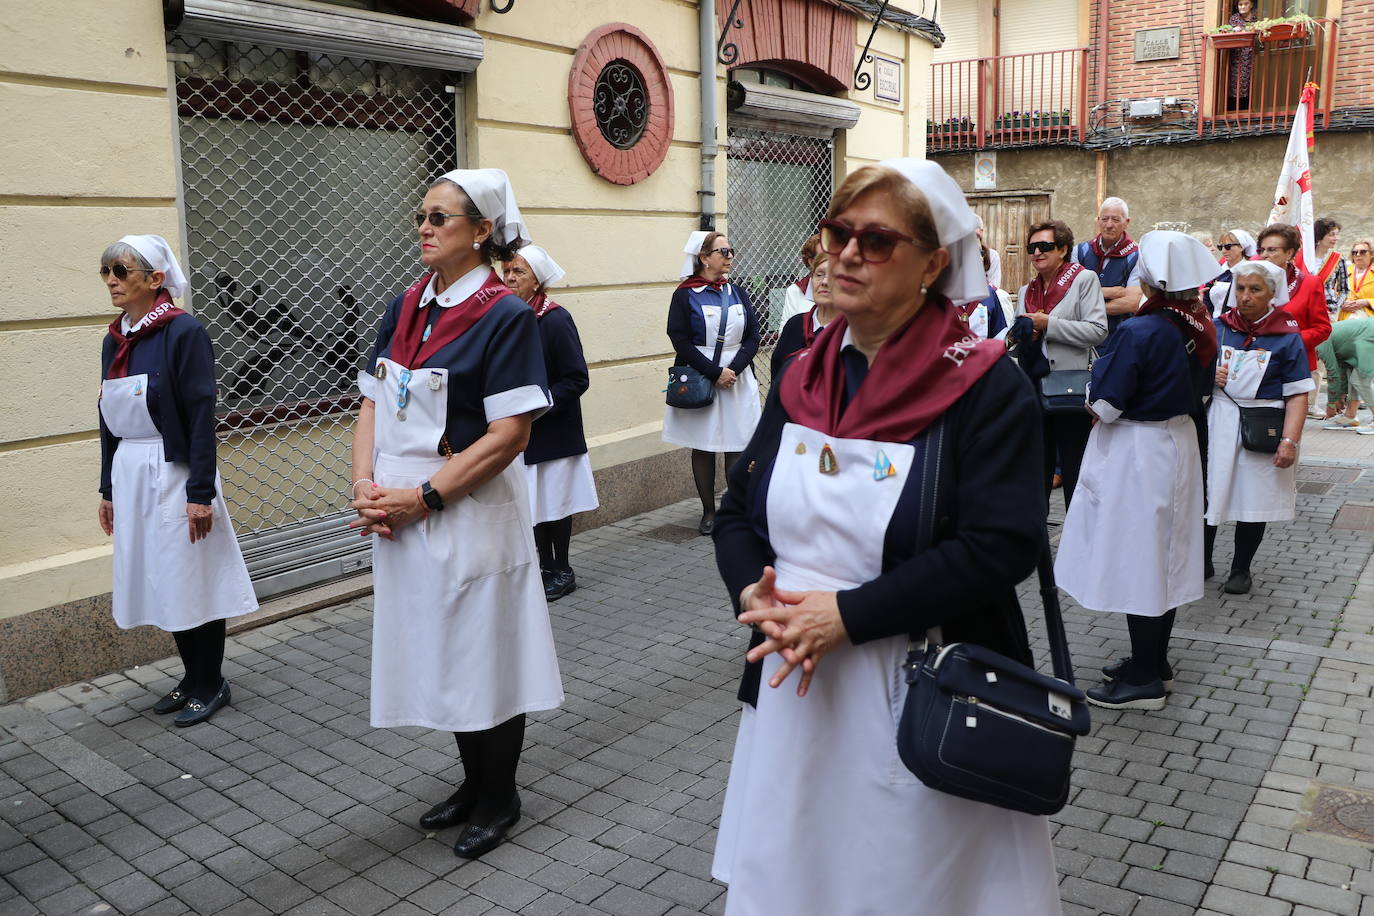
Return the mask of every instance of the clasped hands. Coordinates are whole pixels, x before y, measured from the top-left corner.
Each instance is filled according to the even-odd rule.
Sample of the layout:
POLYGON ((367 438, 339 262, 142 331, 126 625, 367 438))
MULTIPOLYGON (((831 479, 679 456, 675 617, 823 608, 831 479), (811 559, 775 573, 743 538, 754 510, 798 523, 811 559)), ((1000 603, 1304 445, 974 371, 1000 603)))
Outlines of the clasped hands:
POLYGON ((354 484, 354 499, 350 506, 358 512, 358 518, 349 523, 349 528, 361 529, 359 535, 377 534, 389 540, 393 538, 396 531, 403 526, 423 519, 429 513, 423 503, 419 488, 399 488, 381 487, 370 480, 360 480, 354 484))
POLYGON ((715 385, 723 389, 728 389, 733 387, 737 380, 737 374, 731 369, 727 367, 722 369, 720 374, 716 380, 715 385))
POLYGON ((835 591, 792 591, 777 589, 775 568, 767 565, 758 581, 746 587, 740 594, 740 622, 756 627, 765 636, 765 641, 748 652, 747 660, 754 664, 773 652, 780 655, 781 665, 769 680, 769 687, 778 688, 796 667, 801 669, 801 678, 797 690, 798 697, 806 695, 817 664, 824 655, 848 638, 838 607, 835 591))

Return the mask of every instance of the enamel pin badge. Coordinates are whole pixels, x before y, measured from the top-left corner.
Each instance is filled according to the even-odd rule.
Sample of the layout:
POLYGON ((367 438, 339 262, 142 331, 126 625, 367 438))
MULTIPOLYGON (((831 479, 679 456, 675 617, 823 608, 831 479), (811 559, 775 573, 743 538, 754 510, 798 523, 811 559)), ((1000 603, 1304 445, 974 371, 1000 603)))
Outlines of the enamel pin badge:
POLYGON ((439 373, 435 372, 431 372, 428 378, 428 389, 436 392, 440 390, 442 381, 439 373))
POLYGON ((795 454, 800 455, 804 455, 808 452, 804 443, 799 442, 795 449, 795 454))
POLYGON ((386 364, 379 360, 377 363, 374 373, 375 377, 379 380, 386 380, 387 372, 386 364))
POLYGON ((839 469, 838 462, 834 452, 828 443, 823 446, 820 455, 818 465, 818 469, 820 473, 830 475, 837 473, 839 469))
POLYGON ((897 470, 885 453, 880 449, 876 455, 873 471, 873 477, 875 481, 880 481, 897 475, 897 470))

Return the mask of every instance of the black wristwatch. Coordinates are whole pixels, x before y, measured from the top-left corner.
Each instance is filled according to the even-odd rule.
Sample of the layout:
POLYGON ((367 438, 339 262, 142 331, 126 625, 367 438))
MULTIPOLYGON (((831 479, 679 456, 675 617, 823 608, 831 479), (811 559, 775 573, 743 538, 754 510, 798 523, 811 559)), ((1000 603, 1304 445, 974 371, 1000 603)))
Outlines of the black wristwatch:
POLYGON ((426 481, 421 486, 421 491, 422 499, 426 507, 432 511, 441 511, 444 507, 442 499, 440 495, 432 486, 430 482, 426 481))

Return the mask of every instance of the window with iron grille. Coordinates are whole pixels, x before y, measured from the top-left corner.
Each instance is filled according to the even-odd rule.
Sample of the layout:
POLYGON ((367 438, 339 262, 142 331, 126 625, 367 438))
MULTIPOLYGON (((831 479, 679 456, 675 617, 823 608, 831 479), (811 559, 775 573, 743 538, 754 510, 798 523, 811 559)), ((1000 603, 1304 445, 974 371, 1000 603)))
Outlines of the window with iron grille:
POLYGON ((419 275, 413 215, 430 179, 457 166, 455 75, 386 63, 264 46, 177 36, 168 47, 175 64, 180 162, 191 304, 215 343, 218 369, 220 454, 227 501, 261 594, 284 590, 330 574, 300 572, 363 550, 362 539, 345 531, 353 418, 360 401, 355 379, 386 303, 419 275))
POLYGON ((730 125, 727 150, 728 238, 738 252, 731 274, 732 281, 747 289, 757 311, 763 340, 754 367, 761 389, 770 385, 769 358, 778 335, 786 288, 806 273, 799 254, 803 242, 816 231, 833 191, 833 140, 730 125))

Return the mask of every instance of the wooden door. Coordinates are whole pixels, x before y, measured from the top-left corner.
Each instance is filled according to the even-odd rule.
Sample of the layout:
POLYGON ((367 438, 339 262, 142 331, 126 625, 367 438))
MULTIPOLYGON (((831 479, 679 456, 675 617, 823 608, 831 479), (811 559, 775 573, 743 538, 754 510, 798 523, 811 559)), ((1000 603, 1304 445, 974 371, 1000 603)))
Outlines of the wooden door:
POLYGON ((984 196, 969 195, 968 201, 971 207, 983 220, 985 227, 985 240, 989 247, 999 252, 1002 265, 1002 286, 1014 299, 1019 289, 1031 279, 1033 273, 1025 253, 1025 240, 1030 226, 1050 218, 1050 196, 1044 193, 1000 194, 984 196))

